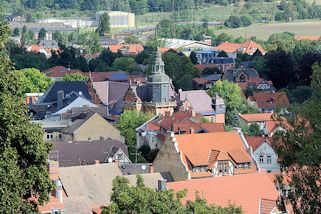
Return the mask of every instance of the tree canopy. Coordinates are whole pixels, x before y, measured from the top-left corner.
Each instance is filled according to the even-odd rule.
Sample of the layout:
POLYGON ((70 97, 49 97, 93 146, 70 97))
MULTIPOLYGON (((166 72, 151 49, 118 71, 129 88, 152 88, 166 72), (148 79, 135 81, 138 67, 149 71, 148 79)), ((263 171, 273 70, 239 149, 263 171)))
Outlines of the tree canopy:
POLYGON ((5 46, 8 36, 8 28, 5 24, 1 23, 0 28, 0 125, 0 211, 2 213, 37 213, 38 209, 36 200, 29 200, 35 197, 40 204, 47 200, 50 192, 53 188, 53 184, 49 177, 47 169, 47 160, 48 154, 52 147, 51 143, 44 142, 43 137, 44 134, 40 126, 30 123, 28 115, 27 109, 18 93, 22 90, 17 82, 19 81, 12 72, 13 68, 5 50, 5 46))
POLYGON ((82 81, 86 82, 90 79, 88 77, 83 75, 80 73, 74 73, 70 74, 66 74, 63 78, 63 81, 82 81))
POLYGON ((163 54, 163 58, 165 65, 165 71, 168 76, 172 79, 174 84, 176 88, 180 88, 184 90, 192 90, 192 79, 195 77, 200 76, 200 72, 193 64, 190 59, 183 54, 182 53, 178 53, 174 50, 170 50, 163 54))
POLYGON ((129 155, 130 160, 134 162, 136 161, 136 131, 135 129, 153 117, 153 114, 149 112, 147 113, 139 112, 135 110, 125 110, 120 117, 120 121, 117 127, 120 131, 121 135, 125 137, 126 143, 128 147, 129 155))
POLYGON ((18 96, 23 97, 21 98, 25 97, 26 92, 27 93, 34 93, 45 92, 49 87, 52 83, 53 81, 49 78, 43 73, 42 74, 39 70, 32 68, 26 68, 28 69, 16 70, 12 73, 18 81, 16 82, 19 86, 20 91, 17 91, 18 96))
POLYGON ((113 181, 113 190, 111 198, 111 202, 107 207, 103 208, 102 214, 119 214, 124 213, 141 214, 139 213, 150 214, 154 213, 163 214, 181 214, 185 213, 206 214, 241 214, 242 212, 241 208, 230 205, 228 207, 224 208, 212 205, 207 205, 207 201, 203 199, 196 193, 196 201, 188 201, 185 205, 180 201, 186 194, 186 190, 175 193, 171 190, 166 190, 156 191, 153 189, 145 186, 143 178, 139 175, 136 175, 137 181, 135 186, 131 186, 128 179, 123 177, 117 176, 113 181))
POLYGON ((104 36, 105 33, 109 33, 110 31, 110 24, 109 19, 110 21, 109 15, 106 13, 102 13, 104 14, 101 14, 99 18, 99 22, 98 27, 97 26, 96 32, 98 32, 100 36, 104 36))
POLYGON ((313 73, 311 85, 314 90, 311 98, 303 104, 303 105, 293 118, 287 118, 287 122, 284 122, 284 118, 279 118, 281 125, 286 132, 281 131, 274 135, 274 147, 278 154, 281 165, 282 176, 278 178, 276 183, 280 184, 282 190, 284 186, 282 177, 286 176, 286 180, 293 191, 290 191, 287 196, 283 196, 282 199, 291 204, 295 213, 301 214, 308 213, 320 213, 321 203, 321 190, 320 186, 321 180, 321 148, 320 144, 321 134, 321 107, 321 65, 317 63, 313 65, 313 73))

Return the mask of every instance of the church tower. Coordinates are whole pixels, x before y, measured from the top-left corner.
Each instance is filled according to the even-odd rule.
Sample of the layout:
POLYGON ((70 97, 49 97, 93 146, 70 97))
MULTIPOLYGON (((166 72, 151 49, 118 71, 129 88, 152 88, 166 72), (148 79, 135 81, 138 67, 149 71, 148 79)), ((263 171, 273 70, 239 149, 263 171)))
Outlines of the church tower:
POLYGON ((161 54, 160 52, 157 52, 155 62, 152 68, 152 73, 148 78, 147 82, 148 88, 148 94, 151 102, 156 103, 165 103, 170 101, 169 99, 169 95, 170 79, 165 73, 164 67, 164 63, 162 59, 161 54))

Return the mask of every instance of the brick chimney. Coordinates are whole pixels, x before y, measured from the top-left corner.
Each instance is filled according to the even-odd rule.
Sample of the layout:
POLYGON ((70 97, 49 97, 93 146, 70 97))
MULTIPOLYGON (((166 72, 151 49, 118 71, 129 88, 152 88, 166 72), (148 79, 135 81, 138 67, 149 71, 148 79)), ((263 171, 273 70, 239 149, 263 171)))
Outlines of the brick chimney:
POLYGON ((191 127, 190 130, 190 134, 194 134, 195 130, 194 132, 194 128, 191 127))
POLYGON ((149 173, 154 173, 154 168, 151 164, 149 171, 149 173))

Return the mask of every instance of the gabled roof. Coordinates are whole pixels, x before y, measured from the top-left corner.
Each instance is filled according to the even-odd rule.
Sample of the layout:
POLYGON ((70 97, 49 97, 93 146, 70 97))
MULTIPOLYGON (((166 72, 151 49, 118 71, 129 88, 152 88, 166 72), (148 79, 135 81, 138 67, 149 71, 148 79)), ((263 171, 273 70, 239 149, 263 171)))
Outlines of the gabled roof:
POLYGON ((120 100, 123 100, 124 97, 127 91, 128 91, 129 85, 128 83, 118 82, 109 81, 106 81, 102 82, 94 82, 93 85, 94 89, 95 89, 97 94, 102 102, 106 105, 107 104, 111 104, 116 103, 120 100))
POLYGON ((131 54, 137 54, 143 51, 144 49, 144 47, 140 44, 119 44, 115 45, 109 45, 108 48, 109 48, 111 52, 116 53, 120 50, 125 50, 123 51, 131 54))
MULTIPOLYGON (((206 199, 208 204, 214 204, 218 206, 226 207, 231 204, 235 204, 237 206, 242 206, 242 210, 247 214, 251 214, 260 213, 260 200, 264 199, 276 202, 279 196, 279 194, 275 187, 273 182, 269 178, 268 174, 265 171, 261 172, 239 175, 215 177, 211 178, 195 179, 167 183, 167 188, 172 189, 176 192, 187 189, 187 194, 182 200, 184 204, 188 200, 194 201, 196 197, 194 192, 198 191, 200 196, 201 197, 206 199)), ((264 207, 272 207, 265 204, 264 204, 264 207)))
POLYGON ((88 91, 88 86, 85 82, 81 81, 57 81, 52 84, 43 97, 39 98, 39 102, 42 103, 52 103, 57 101, 57 95, 58 91, 63 91, 64 93, 64 97, 65 97, 69 94, 73 93, 77 93, 81 92, 82 96, 89 100, 91 100, 91 97, 88 91))
POLYGON ((255 122, 264 121, 268 121, 272 120, 272 114, 274 113, 256 113, 254 114, 239 114, 240 118, 241 118, 247 122, 255 122))
MULTIPOLYGON (((69 213, 86 214, 90 213, 92 206, 100 206, 109 202, 112 192, 112 183, 113 179, 117 176, 124 176, 116 163, 110 163, 106 164, 101 164, 81 166, 65 167, 59 167, 59 176, 62 183, 64 189, 67 193, 68 197, 64 199, 65 213, 69 213)), ((158 173, 149 173, 147 174, 143 174, 141 175, 143 178, 147 187, 156 188, 158 184, 158 180, 163 180, 162 176, 158 173)), ((135 185, 136 183, 135 175, 125 175, 124 177, 129 179, 131 185, 135 185)))
POLYGON ((236 79, 240 74, 244 72, 247 76, 249 79, 254 78, 260 77, 259 76, 258 72, 255 69, 249 68, 245 69, 230 69, 226 71, 223 75, 222 79, 225 80, 231 81, 236 81, 236 79))
POLYGON ((179 97, 181 102, 185 101, 186 100, 190 103, 195 112, 202 114, 203 113, 214 112, 214 110, 212 107, 212 98, 207 94, 205 90, 191 90, 189 91, 183 91, 179 92, 179 97))
POLYGON ((266 142, 267 143, 270 145, 270 140, 267 138, 261 137, 257 137, 245 136, 246 139, 249 146, 252 148, 253 152, 257 150, 256 149, 260 147, 262 144, 266 142))
POLYGON ((264 55, 266 52, 262 47, 253 41, 251 40, 247 40, 246 42, 242 43, 231 43, 227 41, 223 43, 218 46, 213 48, 215 50, 222 50, 228 53, 233 53, 240 52, 245 53, 250 55, 254 54, 257 49, 264 55))
POLYGON ((238 163, 247 162, 252 162, 251 158, 247 152, 243 143, 240 136, 235 132, 213 132, 211 133, 193 134, 175 135, 176 140, 178 144, 179 149, 183 154, 194 166, 207 165, 209 164, 209 154, 211 150, 216 150, 228 153, 234 161, 238 163))
POLYGON ((249 98, 253 101, 257 101, 256 102, 259 108, 275 108, 276 106, 285 107, 289 106, 290 104, 287 96, 285 92, 266 93, 262 92, 257 92, 259 93, 255 93, 249 98), (272 101, 274 102, 269 102, 272 101))
POLYGON ((102 141, 90 141, 69 143, 67 142, 54 142, 54 147, 53 152, 58 152, 59 162, 59 166, 64 167, 74 166, 78 166, 84 164, 95 164, 95 160, 99 160, 100 163, 106 163, 109 157, 113 157, 116 152, 121 149, 128 158, 128 151, 126 145, 119 141, 110 139, 107 139, 102 141))

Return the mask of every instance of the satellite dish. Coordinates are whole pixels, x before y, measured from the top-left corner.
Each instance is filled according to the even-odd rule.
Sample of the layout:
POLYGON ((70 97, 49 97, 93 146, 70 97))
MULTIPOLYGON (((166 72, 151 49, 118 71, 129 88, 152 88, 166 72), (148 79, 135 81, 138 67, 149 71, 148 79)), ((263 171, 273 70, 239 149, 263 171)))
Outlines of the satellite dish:
POLYGON ((111 163, 113 160, 110 156, 108 159, 108 163, 111 163))
POLYGON ((142 170, 146 170, 146 165, 143 165, 141 166, 142 170))

